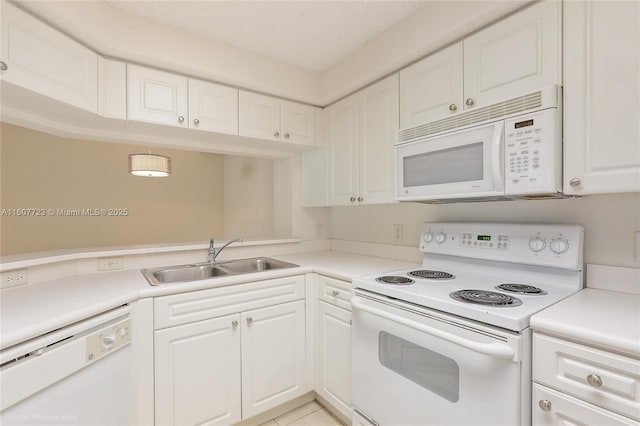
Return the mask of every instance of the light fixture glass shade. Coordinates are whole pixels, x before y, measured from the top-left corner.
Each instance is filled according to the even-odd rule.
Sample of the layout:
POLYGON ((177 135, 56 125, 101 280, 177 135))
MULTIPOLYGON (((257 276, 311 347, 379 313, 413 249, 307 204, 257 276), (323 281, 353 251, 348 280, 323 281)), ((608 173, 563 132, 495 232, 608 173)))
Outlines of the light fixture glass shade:
POLYGON ((171 175, 171 161, 170 157, 154 154, 144 154, 141 153, 137 154, 129 154, 129 173, 135 176, 154 177, 165 177, 171 175))

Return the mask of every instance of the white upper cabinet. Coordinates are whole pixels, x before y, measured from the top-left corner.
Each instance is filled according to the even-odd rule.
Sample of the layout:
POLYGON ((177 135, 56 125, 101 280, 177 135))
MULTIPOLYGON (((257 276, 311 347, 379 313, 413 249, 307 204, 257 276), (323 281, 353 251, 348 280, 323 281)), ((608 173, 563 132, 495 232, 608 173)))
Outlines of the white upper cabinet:
POLYGON ((486 28, 464 39, 464 107, 468 109, 478 106, 484 106, 525 94, 550 85, 559 84, 561 76, 561 12, 562 2, 551 0, 537 3, 486 28))
POLYGON ((126 103, 126 63, 101 57, 98 57, 98 114, 108 118, 127 120, 126 103))
POLYGON ((315 146, 315 122, 316 108, 292 102, 285 101, 273 97, 239 90, 239 135, 275 141, 280 141, 315 146))
POLYGON ((462 41, 446 48, 400 71, 400 127, 404 129, 445 118, 470 109, 489 105, 523 95, 547 86, 561 84, 561 1, 550 0, 536 3, 466 38, 462 41))
POLYGON ((305 105, 283 100, 281 103, 281 140, 292 143, 312 146, 316 145, 315 136, 316 108, 305 105))
POLYGON ((195 79, 188 79, 188 86, 189 112, 189 127, 191 128, 226 134, 238 135, 238 89, 195 79))
POLYGON ((393 148, 396 138, 399 117, 398 94, 398 75, 395 74, 327 108, 328 141, 329 153, 329 205, 373 204, 394 202, 394 157, 393 148))
POLYGON ((127 83, 128 119, 132 120, 156 123, 180 127, 188 127, 188 78, 183 76, 130 64, 127 67, 127 83))
POLYGON ((97 114, 98 106, 98 58, 97 54, 7 2, 2 2, 1 24, 2 30, 0 75, 1 79, 27 89, 92 112, 97 114))
POLYGON ((400 127, 404 129, 446 117, 462 110, 463 90, 463 84, 462 43, 456 43, 400 71, 399 75, 400 81, 400 127))
POLYGON ((636 1, 580 2, 565 2, 564 95, 564 192, 572 194, 640 192, 640 3, 636 1))

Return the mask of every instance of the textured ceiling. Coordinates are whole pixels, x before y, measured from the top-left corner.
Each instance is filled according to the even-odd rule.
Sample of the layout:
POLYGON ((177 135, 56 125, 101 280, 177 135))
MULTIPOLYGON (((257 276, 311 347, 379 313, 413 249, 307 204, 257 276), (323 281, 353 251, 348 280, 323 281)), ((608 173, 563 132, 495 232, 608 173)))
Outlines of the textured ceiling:
POLYGON ((137 15, 163 24, 169 25, 277 59, 313 71, 323 71, 383 31, 425 5, 428 1, 403 1, 399 0, 373 1, 191 1, 166 1, 104 0, 107 4, 129 14, 137 15))

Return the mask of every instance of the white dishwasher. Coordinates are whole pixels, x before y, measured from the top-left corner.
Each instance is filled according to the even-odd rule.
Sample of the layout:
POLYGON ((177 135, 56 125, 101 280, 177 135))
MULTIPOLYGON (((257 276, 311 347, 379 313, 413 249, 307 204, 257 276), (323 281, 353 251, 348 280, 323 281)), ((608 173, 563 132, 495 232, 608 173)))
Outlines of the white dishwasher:
POLYGON ((131 424, 132 385, 131 372, 130 307, 123 306, 54 331, 9 348, 0 352, 0 424, 4 426, 15 425, 126 425, 131 424))

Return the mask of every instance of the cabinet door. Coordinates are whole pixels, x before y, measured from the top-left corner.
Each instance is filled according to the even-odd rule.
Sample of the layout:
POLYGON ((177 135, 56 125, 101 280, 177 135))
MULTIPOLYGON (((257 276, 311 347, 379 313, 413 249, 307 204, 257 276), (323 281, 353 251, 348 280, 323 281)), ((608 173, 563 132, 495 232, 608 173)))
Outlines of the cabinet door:
POLYGON ((238 135, 238 89, 194 79, 188 79, 188 86, 189 112, 189 127, 191 128, 226 134, 238 135))
POLYGON ((394 145, 396 140, 399 121, 398 75, 395 74, 365 89, 358 94, 358 113, 359 125, 358 129, 359 179, 359 193, 358 202, 366 204, 387 203, 395 201, 395 172, 394 145))
POLYGON ((242 402, 243 420, 288 401, 305 393, 306 364, 305 355, 305 301, 302 300, 241 313, 242 333, 242 402))
POLYGON ((281 137, 280 128, 281 124, 280 111, 280 100, 272 97, 239 90, 239 135, 244 136, 270 140, 280 141, 281 137))
POLYGON ((350 419, 352 415, 351 404, 351 312, 319 300, 318 310, 319 314, 318 331, 319 336, 318 345, 318 393, 350 419))
POLYGON ((155 332, 155 408, 157 425, 192 425, 196 424, 225 425, 237 422, 241 419, 240 345, 239 314, 212 319, 170 328, 155 332))
POLYGON ((543 87, 561 83, 561 28, 560 24, 562 1, 543 1, 526 8, 469 37, 464 40, 464 88, 465 108, 470 108, 487 105, 538 90, 543 87))
POLYGON ((565 41, 564 140, 565 158, 564 192, 571 194, 590 194, 640 191, 640 67, 640 3, 636 1, 610 1, 606 2, 565 2, 565 41))
POLYGON ((281 101, 281 137, 283 141, 298 144, 315 146, 315 128, 316 108, 309 106, 287 101, 281 101))
POLYGON ((329 160, 329 205, 352 205, 356 203, 358 188, 358 148, 357 95, 353 95, 325 109, 327 113, 329 160))
POLYGON ((463 90, 463 84, 462 43, 456 43, 400 71, 399 75, 400 83, 400 128, 404 129, 447 117, 462 110, 463 90))
POLYGON ((609 426, 626 425, 638 425, 638 423, 630 419, 609 411, 538 384, 534 383, 533 387, 532 416, 532 426, 561 426, 584 425, 605 425, 609 426), (541 405, 545 406, 548 411, 542 410, 541 405))
POLYGON ((3 2, 1 17, 1 46, 0 61, 4 62, 7 69, 0 71, 0 76, 3 80, 92 112, 97 114, 98 98, 98 59, 97 54, 24 12, 7 2, 3 2))
POLYGON ((149 122, 181 127, 188 127, 188 81, 187 77, 153 69, 127 64, 127 101, 128 109, 127 115, 129 120, 149 122))

